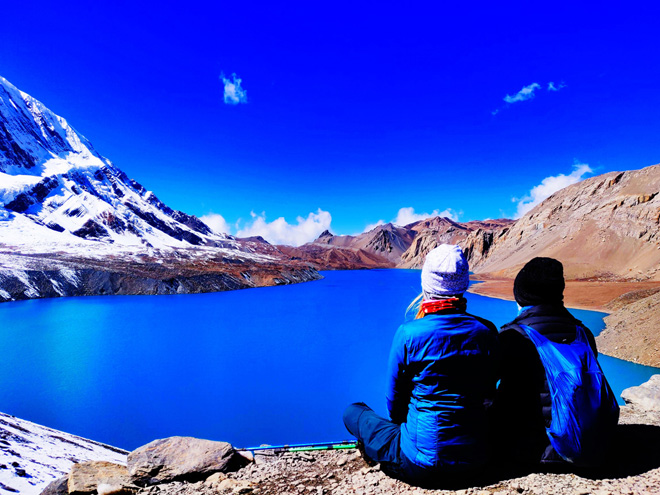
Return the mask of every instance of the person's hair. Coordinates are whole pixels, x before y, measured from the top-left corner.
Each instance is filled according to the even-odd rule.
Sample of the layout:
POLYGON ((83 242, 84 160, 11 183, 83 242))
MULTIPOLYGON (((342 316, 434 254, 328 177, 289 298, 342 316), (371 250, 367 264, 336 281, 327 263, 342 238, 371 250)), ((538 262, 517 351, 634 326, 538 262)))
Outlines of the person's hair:
POLYGON ((406 310, 406 315, 412 310, 416 310, 416 314, 414 319, 419 319, 424 317, 426 315, 422 309, 422 304, 424 296, 423 291, 410 303, 406 310))

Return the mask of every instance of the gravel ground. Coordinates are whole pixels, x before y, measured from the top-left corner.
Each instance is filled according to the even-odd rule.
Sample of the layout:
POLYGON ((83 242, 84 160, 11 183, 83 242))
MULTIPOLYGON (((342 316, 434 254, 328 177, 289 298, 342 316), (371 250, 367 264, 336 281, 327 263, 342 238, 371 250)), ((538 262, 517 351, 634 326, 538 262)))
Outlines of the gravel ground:
POLYGON ((377 466, 369 467, 355 450, 256 455, 255 462, 237 472, 226 475, 217 474, 197 483, 170 483, 140 490, 140 494, 201 494, 310 495, 336 494, 340 495, 421 494, 500 495, 588 495, 656 495, 660 494, 660 414, 637 411, 627 406, 623 410, 611 461, 597 472, 584 473, 517 473, 496 469, 482 473, 482 477, 465 480, 463 485, 430 490, 412 486, 387 476, 377 466))

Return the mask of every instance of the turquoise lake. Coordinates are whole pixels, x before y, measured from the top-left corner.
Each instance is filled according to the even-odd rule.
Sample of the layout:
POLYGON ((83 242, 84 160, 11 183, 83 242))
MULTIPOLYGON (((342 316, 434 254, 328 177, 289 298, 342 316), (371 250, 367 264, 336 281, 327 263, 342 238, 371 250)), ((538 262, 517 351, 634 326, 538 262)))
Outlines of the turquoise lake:
MULTIPOLYGON (((0 342, 0 411, 52 427, 130 450, 157 438, 181 435, 228 441, 236 446, 350 439, 340 419, 345 406, 354 401, 364 401, 384 415, 385 372, 390 343, 397 326, 405 320, 405 309, 419 291, 419 270, 323 271, 325 279, 305 284, 196 295, 87 297, 37 300, 0 304, 1 337, 0 342)), ((599 360, 617 396, 624 388, 642 383, 659 370, 603 356, 599 360)), ((468 311, 501 325, 517 316, 515 303, 468 293, 468 311)), ((602 330, 604 313, 570 310, 596 334, 602 330)))

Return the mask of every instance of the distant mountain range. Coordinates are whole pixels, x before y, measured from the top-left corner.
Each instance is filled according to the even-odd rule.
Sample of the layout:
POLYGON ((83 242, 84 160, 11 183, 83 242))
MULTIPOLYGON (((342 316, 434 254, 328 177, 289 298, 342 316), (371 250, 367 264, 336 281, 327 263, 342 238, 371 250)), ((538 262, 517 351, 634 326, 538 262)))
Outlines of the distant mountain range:
POLYGON ((460 223, 444 217, 435 217, 402 226, 398 226, 390 223, 378 226, 362 234, 354 236, 336 236, 327 231, 323 232, 316 240, 296 248, 288 246, 276 246, 281 250, 293 258, 310 263, 319 269, 378 268, 420 268, 427 253, 440 244, 449 243, 463 246, 470 260, 481 259, 486 254, 496 238, 502 235, 514 222, 506 219, 460 223))
POLYGON ((428 251, 445 242, 461 245, 474 272, 510 278, 533 256, 553 256, 564 262, 567 278, 613 280, 660 280, 660 164, 635 171, 613 172, 585 180, 555 193, 515 222, 507 219, 461 222, 436 216, 404 226, 384 224, 356 236, 337 236, 325 230, 315 241, 298 247, 271 245, 259 237, 241 239, 214 231, 198 218, 170 208, 100 154, 62 118, 0 76, 0 301, 36 297, 99 294, 149 294, 202 292, 306 281, 321 278, 316 270, 374 268, 420 268, 428 251))
POLYGON ((641 280, 660 281, 660 164, 639 170, 613 172, 590 178, 556 192, 517 221, 502 219, 460 223, 444 217, 435 217, 402 226, 385 224, 357 236, 335 236, 326 231, 314 241, 296 248, 277 246, 287 254, 308 262, 320 269, 366 268, 419 268, 430 250, 443 243, 457 244, 462 247, 474 272, 507 278, 512 278, 525 263, 535 256, 553 257, 563 261, 568 279, 596 279, 610 281, 624 280, 633 281, 641 280))
POLYGON ((241 239, 213 231, 198 218, 170 208, 98 153, 87 139, 38 101, 0 77, 0 301, 33 297, 94 294, 200 292, 304 281, 319 278, 318 273, 307 265, 293 261, 263 240, 241 239))

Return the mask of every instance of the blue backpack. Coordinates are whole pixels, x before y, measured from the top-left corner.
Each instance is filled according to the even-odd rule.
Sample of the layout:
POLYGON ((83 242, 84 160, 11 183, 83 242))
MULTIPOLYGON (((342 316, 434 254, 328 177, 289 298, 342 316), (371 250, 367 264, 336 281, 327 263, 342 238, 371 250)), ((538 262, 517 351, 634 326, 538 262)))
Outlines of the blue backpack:
POLYGON ((596 466, 601 462, 618 421, 619 415, 619 408, 614 395, 590 346, 584 330, 580 325, 576 326, 576 339, 570 344, 555 343, 528 326, 520 325, 536 347, 544 367, 552 401, 551 410, 551 424, 546 429, 551 444, 557 453, 565 460, 574 464, 584 466, 596 466))

